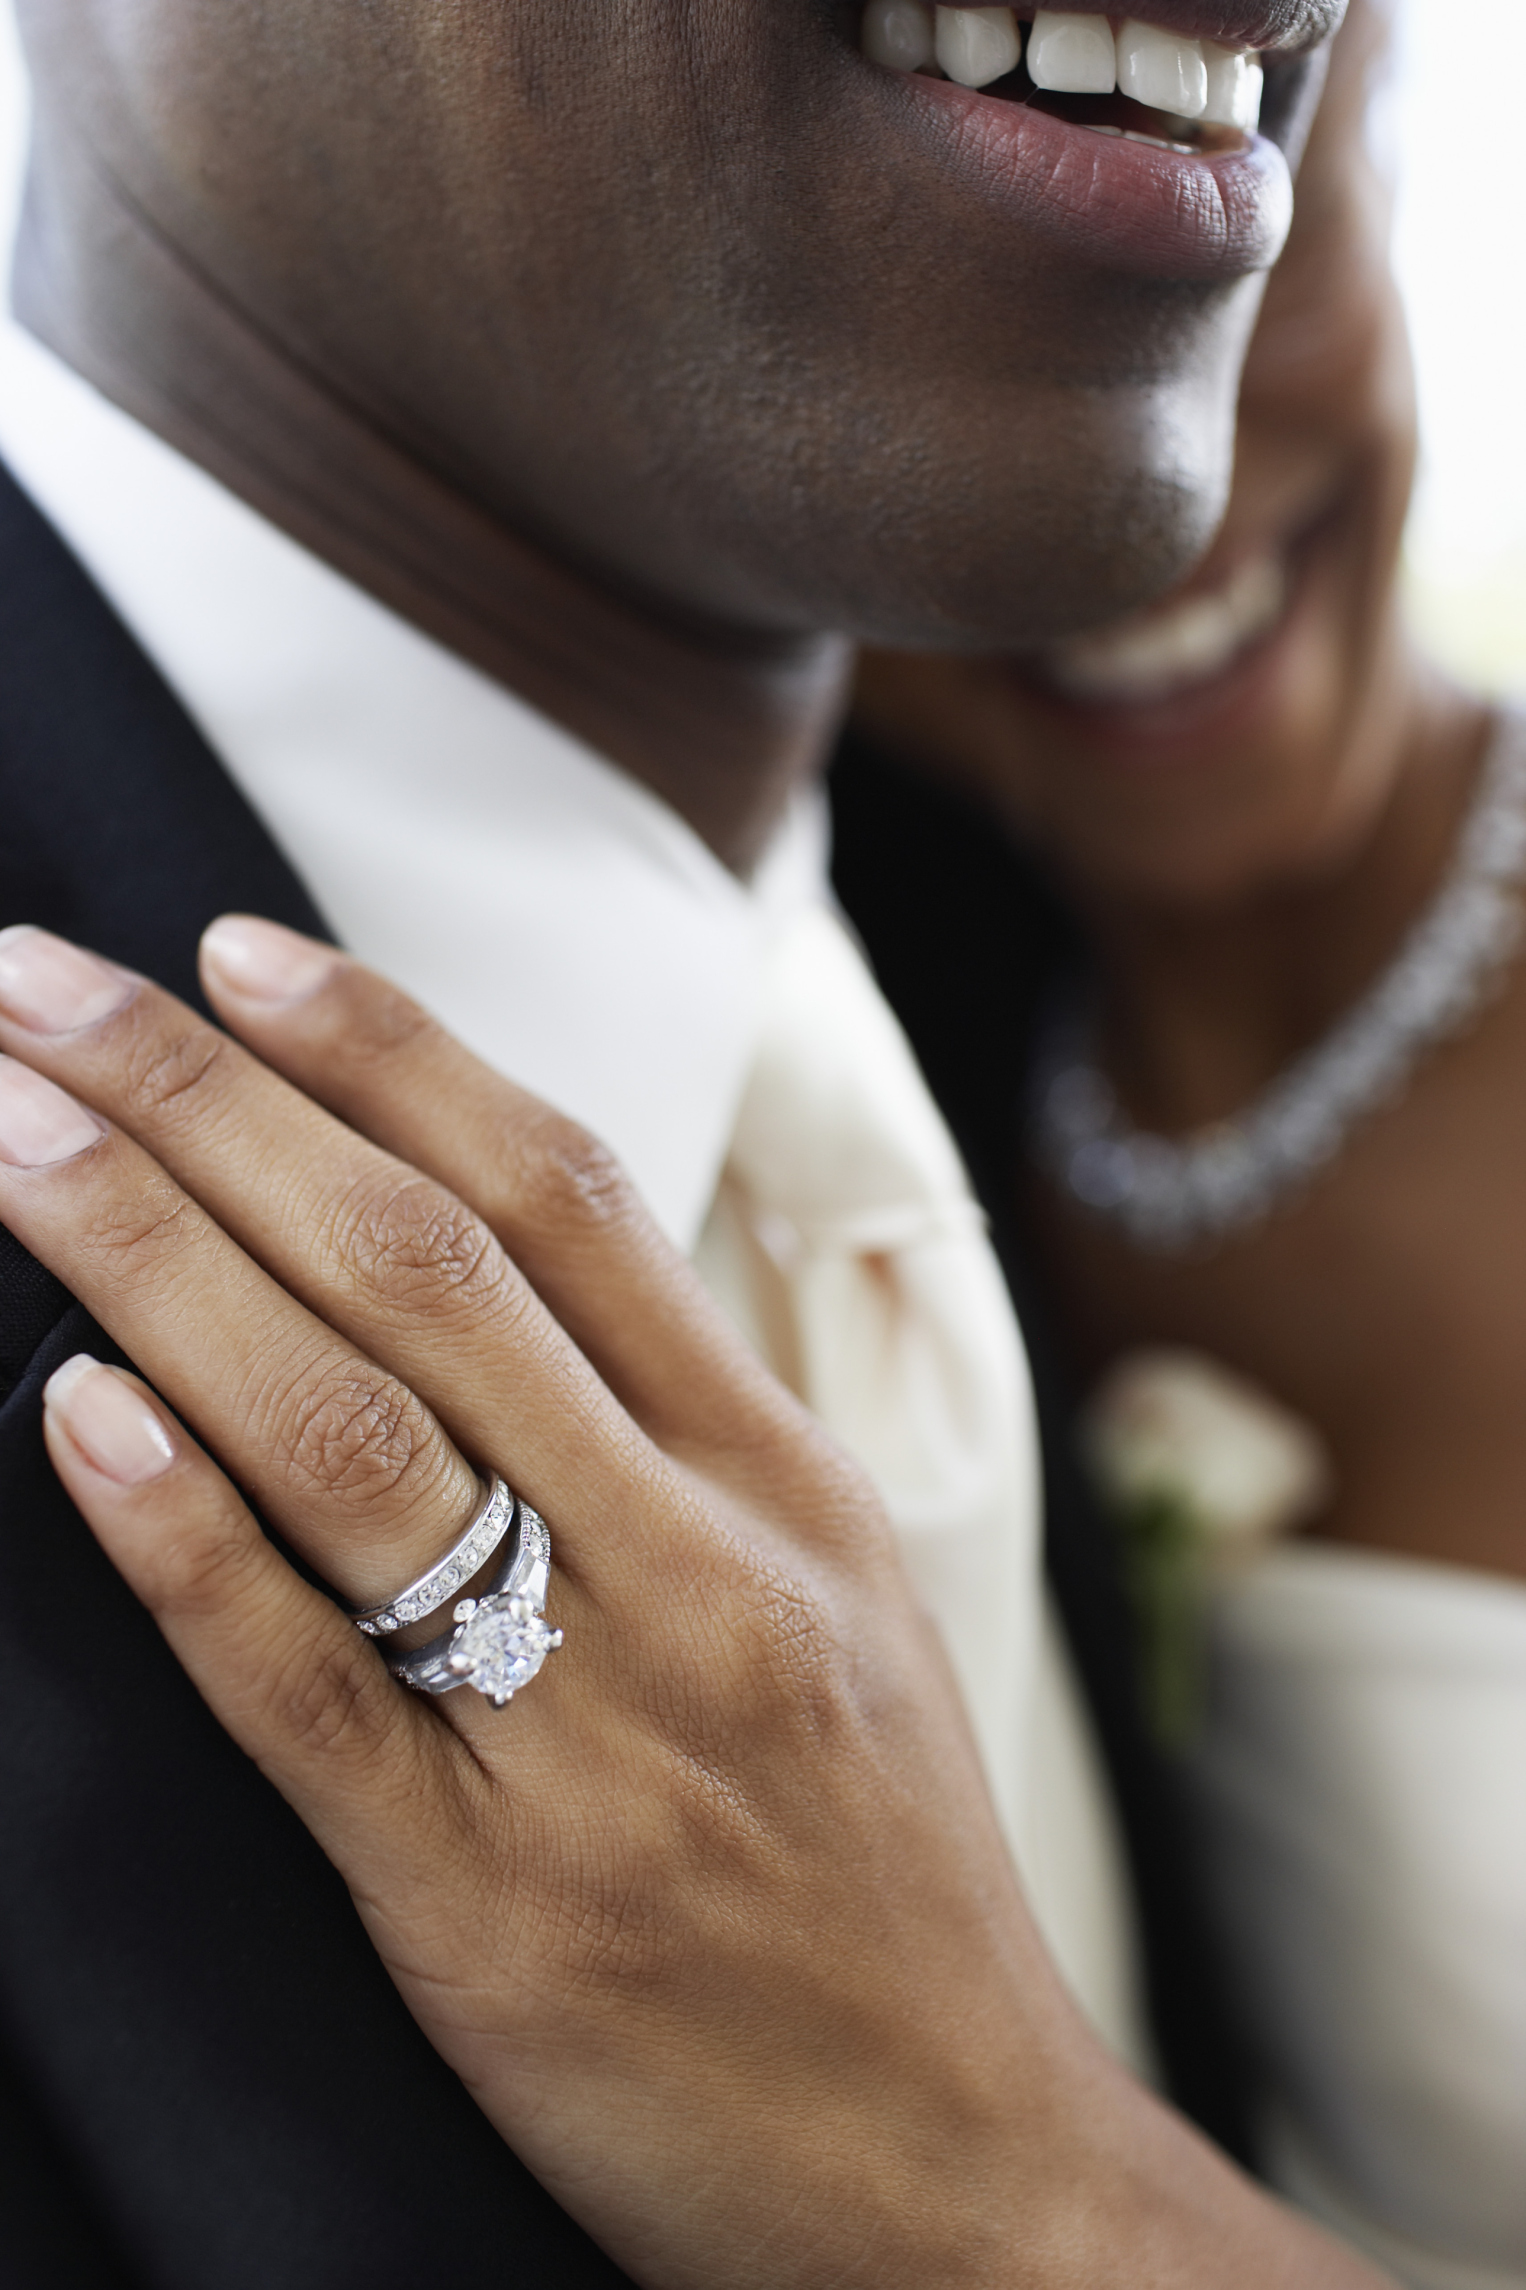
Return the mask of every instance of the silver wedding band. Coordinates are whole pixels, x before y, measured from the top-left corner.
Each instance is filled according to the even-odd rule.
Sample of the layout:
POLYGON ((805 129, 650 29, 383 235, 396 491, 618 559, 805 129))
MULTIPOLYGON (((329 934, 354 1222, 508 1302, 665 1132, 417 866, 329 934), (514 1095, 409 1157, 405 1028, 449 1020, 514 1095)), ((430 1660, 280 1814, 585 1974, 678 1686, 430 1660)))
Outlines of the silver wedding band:
POLYGON ((351 1618, 364 1635, 383 1638, 424 1619, 445 1605, 478 1573, 503 1543, 513 1525, 516 1500, 503 1478, 494 1473, 482 1501, 460 1538, 444 1557, 390 1601, 351 1611, 351 1618))
POLYGON ((366 1635, 382 1640, 440 1610, 502 1549, 501 1559, 480 1598, 464 1598, 453 1607, 453 1627, 412 1652, 381 1647, 392 1676, 415 1691, 439 1696, 468 1685, 501 1708, 538 1673, 549 1653, 562 1646, 563 1633, 548 1627, 544 1612, 550 1577, 550 1536, 542 1517, 518 1499, 501 1477, 494 1473, 482 1504, 450 1553, 393 1599, 352 1613, 351 1618, 366 1635))

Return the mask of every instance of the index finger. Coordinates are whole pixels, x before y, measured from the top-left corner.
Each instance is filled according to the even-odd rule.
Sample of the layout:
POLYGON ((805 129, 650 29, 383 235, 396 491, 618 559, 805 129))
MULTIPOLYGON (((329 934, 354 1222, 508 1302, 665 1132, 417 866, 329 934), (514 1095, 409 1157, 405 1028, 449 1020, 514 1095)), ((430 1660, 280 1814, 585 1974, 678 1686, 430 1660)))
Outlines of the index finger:
POLYGON ((319 943, 243 919, 208 942, 245 947, 236 991, 219 990, 215 960, 207 980, 261 1055, 257 1058, 160 989, 46 933, 21 926, 0 934, 0 1045, 118 1122, 292 1292, 397 1368, 442 1412, 493 1309, 503 1250, 623 1409, 662 1444, 727 1446, 781 1420, 781 1395, 653 1224, 613 1159, 587 1134, 481 1064, 385 982, 319 943), (249 947, 269 961, 272 940, 279 956, 260 996, 249 947), (437 1179, 433 1186, 408 1181, 420 1169, 437 1179), (296 1088, 271 1068, 291 1065, 296 1088))

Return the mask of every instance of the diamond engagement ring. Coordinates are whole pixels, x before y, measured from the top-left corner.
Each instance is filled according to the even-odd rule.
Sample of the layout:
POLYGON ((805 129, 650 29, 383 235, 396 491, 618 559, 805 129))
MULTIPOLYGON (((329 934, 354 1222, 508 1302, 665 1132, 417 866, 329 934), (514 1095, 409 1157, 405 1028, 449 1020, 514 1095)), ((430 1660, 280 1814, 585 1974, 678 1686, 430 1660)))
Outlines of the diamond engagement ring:
POLYGON ((481 1597, 464 1599, 453 1609, 454 1628, 410 1653, 384 1648, 384 1657, 394 1677, 417 1691, 439 1696, 468 1685, 501 1708, 539 1673, 549 1653, 562 1646, 563 1633, 548 1626, 543 1612, 550 1578, 550 1536, 542 1518, 511 1495, 514 1533, 506 1554, 481 1597))
POLYGON ((516 1498, 501 1477, 494 1473, 485 1496, 459 1540, 439 1562, 389 1602, 348 1611, 357 1628, 370 1637, 384 1637, 424 1619, 449 1603, 458 1591, 478 1573, 504 1541, 514 1523, 516 1498))

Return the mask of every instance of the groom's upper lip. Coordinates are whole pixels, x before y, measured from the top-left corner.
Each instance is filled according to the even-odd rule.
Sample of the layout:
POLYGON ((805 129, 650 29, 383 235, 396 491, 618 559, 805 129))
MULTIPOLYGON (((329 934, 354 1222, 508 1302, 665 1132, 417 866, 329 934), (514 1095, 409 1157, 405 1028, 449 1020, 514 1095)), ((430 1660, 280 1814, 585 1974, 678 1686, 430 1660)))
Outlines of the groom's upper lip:
MULTIPOLYGON (((1129 11, 1140 20, 1185 37, 1207 38, 1222 46, 1293 55, 1317 47, 1333 35, 1346 13, 1347 0, 1141 0, 1129 11)), ((1065 0, 1070 13, 1118 16, 1121 11, 1106 0, 1065 0)))

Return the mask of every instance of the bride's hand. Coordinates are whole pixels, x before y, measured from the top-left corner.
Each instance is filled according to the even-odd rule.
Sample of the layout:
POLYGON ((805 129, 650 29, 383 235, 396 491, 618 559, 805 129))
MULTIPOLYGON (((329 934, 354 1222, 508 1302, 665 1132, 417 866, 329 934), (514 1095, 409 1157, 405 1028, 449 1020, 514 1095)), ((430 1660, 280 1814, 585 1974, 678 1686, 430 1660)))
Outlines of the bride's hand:
POLYGON ((1251 2284, 1270 2212, 1102 2061, 1057 1990, 1018 1898, 953 1694, 869 1489, 732 1334, 596 1144, 479 1064, 387 985, 328 949, 259 923, 227 922, 208 934, 205 985, 237 1043, 152 986, 33 931, 0 939, 0 1219, 66 1282, 165 1397, 113 1369, 72 1365, 51 1386, 46 1436, 69 1492, 225 1726, 296 1808, 346 1879, 380 1955, 423 2029, 535 2173, 637 2279, 676 2290, 1111 2281, 1192 2281, 1191 2235, 1206 2222, 1219 2275, 1251 2284), (494 1467, 546 1518, 554 1541, 550 1617, 566 1646, 507 1710, 466 1689, 428 1701, 394 1683, 375 1646, 277 1554, 249 1504, 348 1602, 385 1600, 453 1543, 494 1467), (1162 2188, 1186 2179, 1192 2227, 1162 2188))

